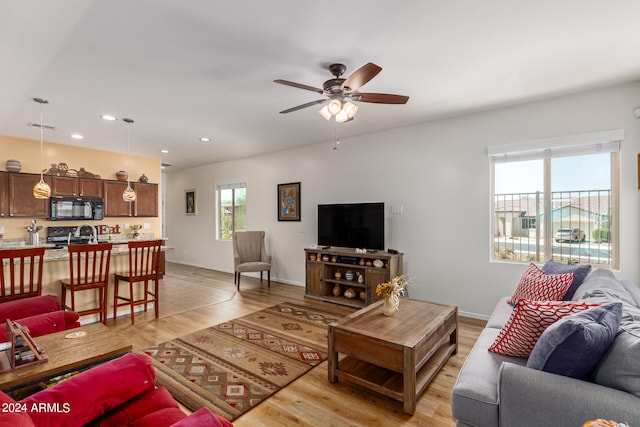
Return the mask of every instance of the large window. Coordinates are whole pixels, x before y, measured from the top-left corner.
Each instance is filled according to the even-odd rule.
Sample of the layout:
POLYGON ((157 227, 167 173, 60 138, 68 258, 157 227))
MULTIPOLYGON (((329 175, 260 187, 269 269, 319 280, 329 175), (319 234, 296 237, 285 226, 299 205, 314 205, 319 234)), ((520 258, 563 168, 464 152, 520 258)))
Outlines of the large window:
POLYGON ((217 238, 221 240, 231 240, 233 231, 246 231, 246 187, 245 183, 216 185, 217 216, 217 227, 218 233, 217 238))
POLYGON ((491 240, 493 260, 521 262, 543 262, 550 259, 566 263, 587 263, 619 268, 618 245, 620 231, 618 226, 619 172, 619 150, 622 131, 611 131, 594 134, 509 145, 489 147, 492 169, 492 227, 491 240))

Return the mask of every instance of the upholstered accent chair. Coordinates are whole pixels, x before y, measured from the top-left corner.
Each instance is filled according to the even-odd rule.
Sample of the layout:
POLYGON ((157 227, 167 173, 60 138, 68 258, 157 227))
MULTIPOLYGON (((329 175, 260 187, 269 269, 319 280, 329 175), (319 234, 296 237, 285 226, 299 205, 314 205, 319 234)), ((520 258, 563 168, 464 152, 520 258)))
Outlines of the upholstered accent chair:
POLYGON ((245 231, 243 232, 234 232, 232 236, 234 257, 234 283, 236 283, 238 292, 240 289, 240 279, 241 273, 252 272, 260 272, 260 279, 262 283, 263 272, 267 270, 268 286, 270 287, 271 256, 267 253, 265 245, 265 231, 245 231))

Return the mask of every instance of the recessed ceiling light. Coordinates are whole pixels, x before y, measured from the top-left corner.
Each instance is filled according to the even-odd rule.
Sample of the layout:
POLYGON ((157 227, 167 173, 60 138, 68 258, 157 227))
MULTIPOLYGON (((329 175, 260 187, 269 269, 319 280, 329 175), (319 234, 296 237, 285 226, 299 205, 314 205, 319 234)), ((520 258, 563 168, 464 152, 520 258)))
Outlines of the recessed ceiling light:
POLYGON ((102 119, 110 121, 114 121, 118 119, 117 118, 111 115, 107 115, 109 114, 100 116, 102 119))
POLYGON ((198 139, 202 142, 210 142, 211 140, 211 138, 206 137, 202 137, 198 139))
POLYGON ((165 149, 159 150, 162 151, 160 152, 165 154, 169 153, 169 150, 165 149))
POLYGON ((70 135, 71 137, 72 138, 78 140, 82 140, 84 138, 83 135, 82 135, 78 133, 74 133, 70 135))

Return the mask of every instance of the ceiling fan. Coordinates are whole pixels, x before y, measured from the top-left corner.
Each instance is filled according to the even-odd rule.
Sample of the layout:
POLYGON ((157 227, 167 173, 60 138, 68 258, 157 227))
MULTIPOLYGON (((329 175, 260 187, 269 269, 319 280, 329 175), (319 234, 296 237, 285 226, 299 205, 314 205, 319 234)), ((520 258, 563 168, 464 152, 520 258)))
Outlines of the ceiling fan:
POLYGON ((410 97, 401 95, 378 93, 368 93, 358 92, 358 89, 375 77, 383 69, 376 64, 368 63, 358 69, 345 79, 341 77, 346 70, 346 65, 337 63, 329 66, 329 70, 334 77, 324 82, 322 89, 281 79, 274 80, 274 82, 318 93, 325 96, 325 98, 303 104, 281 111, 281 115, 319 104, 327 104, 320 110, 320 114, 328 120, 335 116, 337 122, 344 122, 352 120, 357 112, 358 107, 350 101, 389 104, 405 104, 410 97))

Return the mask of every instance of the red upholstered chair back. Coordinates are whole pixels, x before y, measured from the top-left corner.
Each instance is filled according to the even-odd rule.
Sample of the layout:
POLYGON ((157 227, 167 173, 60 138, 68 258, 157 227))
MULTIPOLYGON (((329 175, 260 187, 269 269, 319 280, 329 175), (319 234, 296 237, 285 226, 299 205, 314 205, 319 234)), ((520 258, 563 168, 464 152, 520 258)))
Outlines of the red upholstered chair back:
POLYGON ((42 286, 43 259, 45 247, 39 247, 37 248, 32 248, 10 249, 0 250, 0 302, 4 302, 13 300, 41 295, 42 286))

